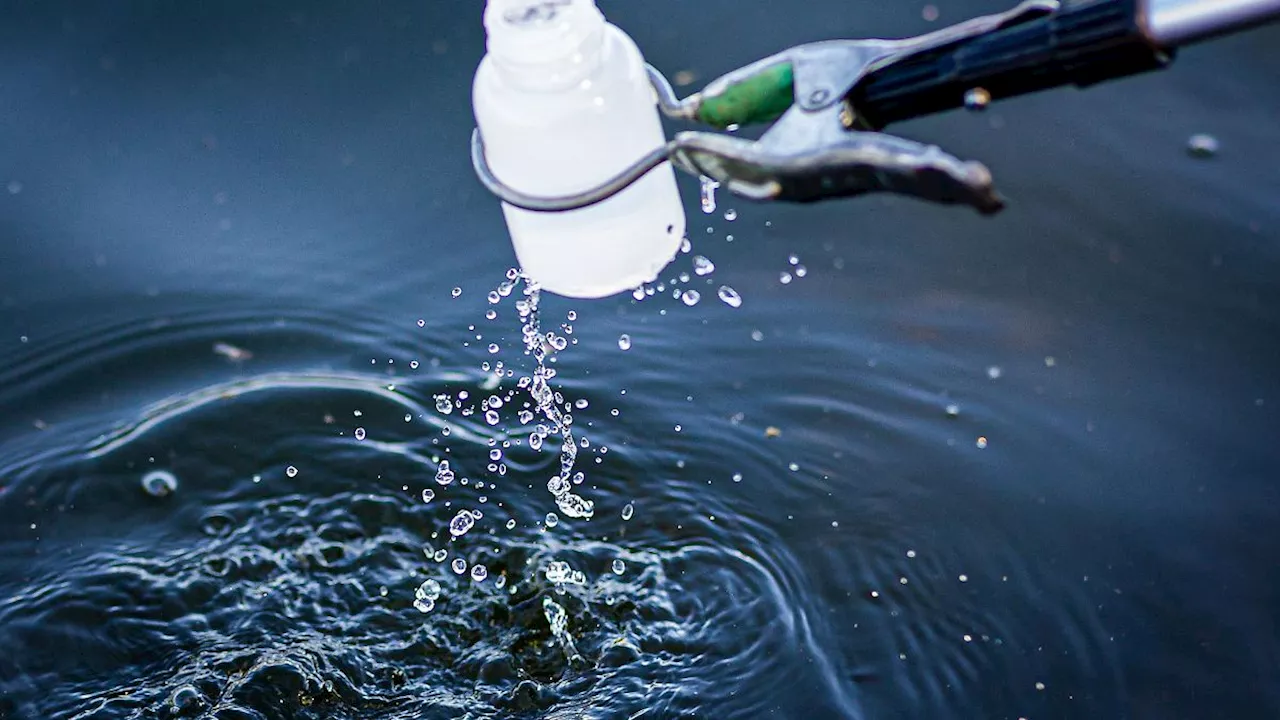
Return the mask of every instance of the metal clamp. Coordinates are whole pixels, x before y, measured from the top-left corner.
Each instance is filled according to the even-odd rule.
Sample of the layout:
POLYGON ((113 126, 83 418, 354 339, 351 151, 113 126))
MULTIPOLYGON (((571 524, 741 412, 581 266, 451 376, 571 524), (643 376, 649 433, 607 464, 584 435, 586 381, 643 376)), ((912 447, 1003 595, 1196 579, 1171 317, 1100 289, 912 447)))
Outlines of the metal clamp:
POLYGON ((1004 205, 985 166, 975 161, 962 161, 935 147, 881 133, 860 131, 857 110, 846 98, 864 76, 909 56, 953 44, 1056 12, 1060 8, 1057 0, 1028 0, 1008 12, 976 18, 920 37, 900 40, 837 40, 800 45, 754 63, 714 81, 701 92, 681 101, 659 71, 648 68, 661 111, 671 118, 724 124, 738 111, 747 122, 786 108, 760 139, 754 141, 726 134, 686 131, 632 164, 617 176, 584 193, 560 197, 540 197, 519 192, 499 181, 488 165, 478 128, 472 136, 472 158, 478 177, 488 190, 510 205, 543 213, 572 210, 595 204, 619 192, 668 159, 683 171, 715 179, 728 191, 750 199, 807 202, 879 192, 907 195, 942 204, 966 204, 983 213, 995 213, 1004 205), (780 98, 769 91, 779 89, 790 96, 780 98))

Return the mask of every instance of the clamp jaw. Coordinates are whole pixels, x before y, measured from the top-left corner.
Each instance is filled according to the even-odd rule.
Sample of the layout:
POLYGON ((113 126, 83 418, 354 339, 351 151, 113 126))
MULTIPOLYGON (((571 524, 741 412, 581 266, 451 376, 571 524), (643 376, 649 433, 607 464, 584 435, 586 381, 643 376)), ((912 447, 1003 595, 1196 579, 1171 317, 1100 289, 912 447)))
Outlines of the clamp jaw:
MULTIPOLYGON (((932 146, 878 132, 881 111, 904 86, 925 99, 920 109, 930 111, 961 104, 982 108, 993 96, 975 81, 987 82, 1001 97, 1072 82, 1082 84, 1161 67, 1170 58, 1137 30, 1138 0, 1091 0, 1065 9, 1055 0, 1027 0, 1007 12, 975 18, 919 37, 897 40, 834 40, 796 46, 725 75, 686 99, 678 99, 665 77, 651 67, 647 68, 661 109, 667 116, 731 131, 746 125, 773 122, 758 140, 711 132, 685 131, 600 186, 571 197, 536 197, 511 189, 494 176, 485 159, 483 141, 478 131, 472 135, 472 158, 479 178, 488 189, 510 205, 536 211, 568 211, 606 200, 666 160, 688 173, 709 177, 729 191, 754 200, 804 202, 882 192, 906 195, 937 203, 967 205, 986 215, 1004 206, 984 164, 962 160, 932 146), (869 88, 890 100, 877 106, 867 98, 869 88), (1031 75, 1015 73, 1032 62, 1037 69, 1031 75), (959 102, 955 87, 970 87, 959 102)), ((900 118, 914 114, 896 110, 900 118)))

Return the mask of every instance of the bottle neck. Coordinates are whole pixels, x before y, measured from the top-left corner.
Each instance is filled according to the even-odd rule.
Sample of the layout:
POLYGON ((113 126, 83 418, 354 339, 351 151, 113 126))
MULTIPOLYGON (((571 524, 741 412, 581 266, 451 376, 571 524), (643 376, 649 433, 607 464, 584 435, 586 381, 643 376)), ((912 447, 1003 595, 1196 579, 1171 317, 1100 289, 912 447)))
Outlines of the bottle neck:
POLYGON ((484 20, 488 35, 487 51, 504 83, 518 89, 537 92, 554 92, 570 88, 587 78, 599 67, 603 53, 605 21, 593 0, 488 0, 484 20))

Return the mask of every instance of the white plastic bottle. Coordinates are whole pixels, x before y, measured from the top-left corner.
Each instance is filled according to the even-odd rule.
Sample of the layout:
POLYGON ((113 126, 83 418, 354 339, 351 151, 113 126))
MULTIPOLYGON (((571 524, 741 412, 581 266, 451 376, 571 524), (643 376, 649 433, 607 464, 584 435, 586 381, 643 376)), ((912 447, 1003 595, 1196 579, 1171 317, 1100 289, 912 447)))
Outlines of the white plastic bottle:
MULTIPOLYGON (((484 16, 489 50, 476 72, 473 90, 474 109, 490 166, 496 178, 520 192, 541 196, 559 196, 580 192, 611 178, 640 157, 666 142, 639 48, 620 29, 606 22, 592 0, 488 0, 484 16)), ((559 213, 538 213, 502 205, 520 267, 546 291, 571 297, 596 298, 615 294, 654 280, 679 250, 685 231, 684 211, 670 164, 665 162, 616 196, 587 208, 559 213)))

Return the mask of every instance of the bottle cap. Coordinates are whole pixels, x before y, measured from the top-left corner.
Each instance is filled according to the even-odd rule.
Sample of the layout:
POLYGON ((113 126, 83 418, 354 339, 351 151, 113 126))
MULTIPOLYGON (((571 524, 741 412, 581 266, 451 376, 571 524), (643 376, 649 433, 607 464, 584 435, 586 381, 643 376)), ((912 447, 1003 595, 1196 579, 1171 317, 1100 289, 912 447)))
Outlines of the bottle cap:
POLYGON ((528 65, 573 60, 574 56, 584 54, 590 44, 599 42, 605 23, 604 17, 596 7, 594 0, 488 0, 484 14, 488 52, 500 61, 511 64, 528 65))

